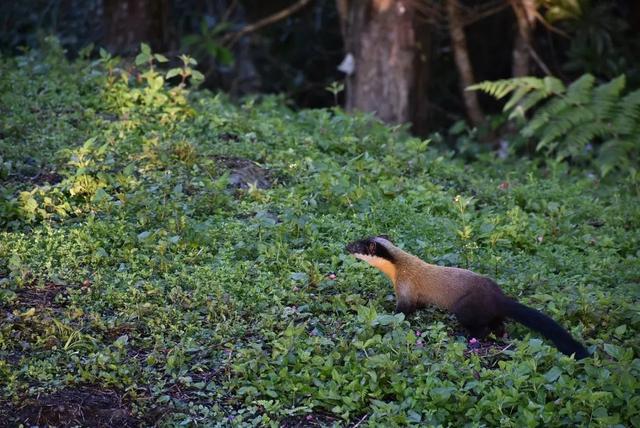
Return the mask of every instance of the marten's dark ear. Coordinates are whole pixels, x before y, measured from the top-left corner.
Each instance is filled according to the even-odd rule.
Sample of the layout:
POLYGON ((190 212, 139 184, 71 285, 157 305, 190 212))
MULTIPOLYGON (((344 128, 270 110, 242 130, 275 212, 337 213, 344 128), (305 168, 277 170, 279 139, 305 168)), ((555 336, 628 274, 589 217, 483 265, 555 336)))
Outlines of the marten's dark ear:
POLYGON ((369 255, 376 255, 376 245, 375 241, 370 241, 368 245, 368 247, 369 255))
MULTIPOLYGON (((394 259, 392 255, 384 242, 376 242, 376 244, 374 250, 375 252, 371 254, 381 258, 382 258, 386 260, 393 261, 394 259)), ((383 239, 388 240, 387 238, 382 238, 382 235, 377 237, 383 239)))

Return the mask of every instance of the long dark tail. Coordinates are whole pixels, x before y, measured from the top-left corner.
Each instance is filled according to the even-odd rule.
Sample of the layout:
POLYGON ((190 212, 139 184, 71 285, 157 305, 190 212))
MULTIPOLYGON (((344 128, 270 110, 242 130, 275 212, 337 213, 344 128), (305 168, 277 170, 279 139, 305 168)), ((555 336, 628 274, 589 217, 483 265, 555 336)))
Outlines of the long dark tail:
POLYGON ((505 315, 519 322, 529 328, 537 331, 553 342, 556 347, 563 353, 567 355, 575 354, 575 359, 581 359, 590 355, 583 345, 578 342, 563 328, 559 324, 549 317, 538 311, 510 299, 504 299, 505 315))

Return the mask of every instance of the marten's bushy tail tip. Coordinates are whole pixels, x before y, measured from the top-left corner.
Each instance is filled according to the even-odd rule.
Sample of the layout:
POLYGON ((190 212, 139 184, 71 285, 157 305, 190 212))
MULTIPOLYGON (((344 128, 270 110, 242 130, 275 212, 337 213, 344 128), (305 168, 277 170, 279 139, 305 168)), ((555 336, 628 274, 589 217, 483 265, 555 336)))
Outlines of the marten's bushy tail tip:
POLYGON ((506 316, 513 319, 530 328, 537 331, 553 342, 556 347, 562 352, 567 355, 575 354, 575 359, 581 359, 589 356, 588 352, 583 345, 578 342, 563 328, 559 324, 549 317, 534 309, 521 304, 513 300, 507 299, 505 302, 506 316))

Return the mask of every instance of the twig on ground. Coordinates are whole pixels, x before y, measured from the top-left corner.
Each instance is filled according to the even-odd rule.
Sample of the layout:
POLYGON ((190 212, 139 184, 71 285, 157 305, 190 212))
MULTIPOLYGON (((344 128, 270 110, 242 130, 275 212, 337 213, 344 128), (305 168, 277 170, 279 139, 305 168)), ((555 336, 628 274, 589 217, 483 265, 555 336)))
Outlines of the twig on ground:
POLYGON ((366 420, 366 419, 370 415, 366 414, 351 428, 357 428, 360 424, 366 420))

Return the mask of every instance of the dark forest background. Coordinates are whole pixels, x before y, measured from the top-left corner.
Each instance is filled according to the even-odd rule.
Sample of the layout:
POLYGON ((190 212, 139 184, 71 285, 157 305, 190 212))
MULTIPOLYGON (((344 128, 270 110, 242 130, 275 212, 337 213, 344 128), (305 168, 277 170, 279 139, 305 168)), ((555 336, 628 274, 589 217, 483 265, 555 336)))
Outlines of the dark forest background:
POLYGON ((282 93, 297 107, 327 107, 339 103, 347 108, 374 111, 387 122, 410 122, 417 133, 423 135, 448 127, 462 119, 469 119, 474 125, 492 126, 484 118, 486 114, 499 113, 502 106, 491 97, 460 90, 471 83, 527 75, 554 75, 567 83, 588 72, 603 82, 625 73, 628 87, 637 87, 640 81, 640 2, 633 0, 600 1, 590 0, 491 0, 484 1, 386 0, 359 1, 336 0, 204 0, 31 0, 18 2, 3 2, 0 6, 0 45, 3 52, 14 54, 28 47, 36 47, 46 35, 55 34, 72 58, 84 47, 92 46, 91 55, 97 55, 99 46, 121 56, 135 56, 143 41, 170 58, 184 52, 194 56, 206 78, 205 87, 230 93, 234 97, 257 93, 282 93), (349 53, 354 55, 360 76, 367 74, 366 82, 339 71, 338 67, 349 53), (393 91, 393 87, 403 87, 408 99, 393 91), (390 63, 400 64, 398 69, 386 68, 390 63), (365 66, 374 71, 364 73, 365 66))

